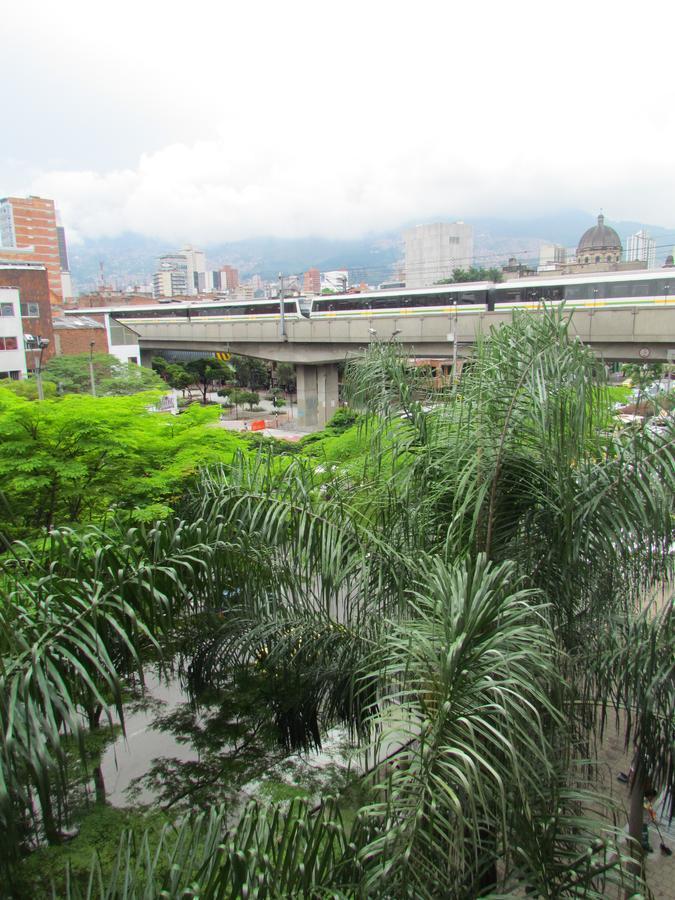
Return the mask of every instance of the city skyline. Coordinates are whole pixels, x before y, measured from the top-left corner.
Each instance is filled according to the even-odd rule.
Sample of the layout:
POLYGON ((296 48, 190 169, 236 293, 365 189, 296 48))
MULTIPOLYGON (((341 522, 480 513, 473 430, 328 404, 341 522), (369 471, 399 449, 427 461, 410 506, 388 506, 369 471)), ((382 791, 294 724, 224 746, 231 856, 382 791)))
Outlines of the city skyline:
POLYGON ((4 63, 14 76, 5 114, 22 125, 8 130, 0 157, 2 193, 56 197, 72 242, 134 230, 178 246, 186 240, 199 244, 269 235, 349 238, 410 223, 486 215, 533 215, 561 207, 611 211, 612 218, 675 226, 675 185, 670 158, 675 128, 669 109, 667 10, 635 20, 573 2, 562 15, 543 16, 540 5, 525 1, 515 8, 451 9, 423 3, 414 16, 401 4, 346 5, 337 18, 299 1, 282 8, 260 1, 241 8, 214 10, 198 1, 176 29, 172 3, 161 14, 124 0, 103 30, 92 7, 66 0, 54 8, 31 2, 7 10, 4 63), (623 86, 597 97, 591 88, 597 71, 623 86), (340 127, 301 131, 309 110, 318 122, 330 116, 340 127), (228 33, 227 51, 210 52, 209 33, 228 33), (312 53, 318 34, 331 34, 330 49, 312 53))

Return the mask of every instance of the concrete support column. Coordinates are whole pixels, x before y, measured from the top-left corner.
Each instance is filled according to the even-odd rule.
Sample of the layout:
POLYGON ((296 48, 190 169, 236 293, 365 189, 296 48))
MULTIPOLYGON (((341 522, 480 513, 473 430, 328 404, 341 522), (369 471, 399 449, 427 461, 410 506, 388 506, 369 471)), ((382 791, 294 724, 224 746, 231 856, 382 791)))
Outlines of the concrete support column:
POLYGON ((338 408, 338 369, 336 364, 316 365, 296 364, 298 416, 298 423, 307 427, 324 426, 338 408))

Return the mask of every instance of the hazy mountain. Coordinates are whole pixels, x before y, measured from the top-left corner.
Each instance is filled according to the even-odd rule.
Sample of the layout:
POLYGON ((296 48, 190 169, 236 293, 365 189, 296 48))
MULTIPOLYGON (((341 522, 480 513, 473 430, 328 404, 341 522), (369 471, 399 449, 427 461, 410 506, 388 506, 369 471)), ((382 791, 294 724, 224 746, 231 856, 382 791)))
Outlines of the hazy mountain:
MULTIPOLYGON (((312 237, 300 239, 260 238, 204 246, 210 268, 217 268, 225 263, 236 266, 244 278, 257 274, 271 280, 280 272, 287 274, 300 273, 313 266, 323 270, 349 268, 353 281, 379 282, 391 278, 395 263, 403 259, 403 229, 417 222, 411 220, 399 229, 346 241, 312 237)), ((579 210, 570 210, 543 217, 501 219, 486 217, 464 219, 474 227, 474 245, 476 264, 499 265, 513 255, 536 265, 542 240, 575 247, 582 233, 595 222, 596 216, 579 210)), ((174 249, 162 241, 127 232, 117 237, 92 240, 69 247, 71 268, 77 288, 81 290, 96 286, 102 262, 104 280, 121 286, 149 281, 156 267, 156 259, 161 253, 174 249)), ((625 246, 627 236, 642 228, 648 230, 657 243, 657 263, 662 263, 675 244, 675 230, 633 221, 614 221, 608 218, 608 223, 617 230, 625 246)), ((457 217, 447 217, 446 221, 454 221, 457 217)))

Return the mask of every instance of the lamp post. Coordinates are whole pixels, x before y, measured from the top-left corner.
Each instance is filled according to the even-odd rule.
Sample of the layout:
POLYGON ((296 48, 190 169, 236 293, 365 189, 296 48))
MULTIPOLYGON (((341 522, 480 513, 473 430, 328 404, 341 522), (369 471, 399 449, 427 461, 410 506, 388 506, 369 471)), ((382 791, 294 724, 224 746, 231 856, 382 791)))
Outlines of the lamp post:
POLYGON ((284 302, 284 276, 279 272, 280 292, 280 335, 282 340, 286 341, 285 313, 284 302))
POLYGON ((42 361, 44 350, 49 346, 49 339, 38 336, 37 338, 30 334, 26 334, 24 338, 26 349, 33 351, 34 355, 35 369, 38 397, 39 402, 44 400, 44 393, 42 381, 42 361))
POLYGON ((95 345, 95 341, 90 341, 89 364, 90 385, 91 389, 91 393, 92 397, 96 397, 96 389, 94 372, 93 359, 93 350, 95 345))

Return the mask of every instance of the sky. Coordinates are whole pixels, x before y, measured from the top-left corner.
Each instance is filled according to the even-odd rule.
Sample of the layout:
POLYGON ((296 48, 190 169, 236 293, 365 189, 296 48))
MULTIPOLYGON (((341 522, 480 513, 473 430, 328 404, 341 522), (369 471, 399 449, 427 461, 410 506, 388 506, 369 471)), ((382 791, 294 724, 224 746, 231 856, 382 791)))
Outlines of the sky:
POLYGON ((71 241, 134 232, 172 242, 212 243, 260 236, 349 238, 443 217, 546 215, 564 209, 604 210, 608 220, 631 219, 675 228, 675 114, 672 52, 675 18, 672 5, 643 2, 447 2, 380 0, 233 2, 121 0, 105 5, 69 0, 49 3, 24 0, 4 8, 0 65, 3 126, 0 144, 0 196, 34 194, 55 198, 71 241))

